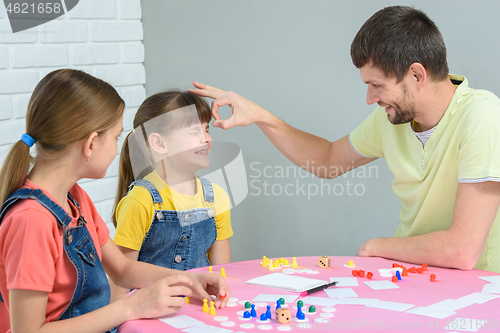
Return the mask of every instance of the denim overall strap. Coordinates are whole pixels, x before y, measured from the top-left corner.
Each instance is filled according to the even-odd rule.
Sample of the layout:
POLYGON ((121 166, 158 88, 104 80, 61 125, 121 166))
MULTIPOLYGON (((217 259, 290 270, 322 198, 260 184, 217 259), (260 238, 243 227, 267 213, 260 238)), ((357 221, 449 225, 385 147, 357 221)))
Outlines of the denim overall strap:
POLYGON ((150 182, 144 179, 140 179, 131 183, 129 187, 129 193, 132 188, 132 187, 137 185, 146 188, 149 192, 152 198, 153 204, 162 203, 163 201, 160 194, 154 185, 150 182))
POLYGON ((198 177, 199 181, 200 180, 202 187, 204 196, 204 200, 213 203, 214 201, 214 193, 212 185, 210 181, 205 178, 201 177, 198 177))
MULTIPOLYGON (((186 270, 210 265, 207 255, 207 252, 216 240, 217 234, 217 230, 214 215, 213 205, 214 197, 212 184, 203 178, 200 178, 202 186, 204 198, 208 207, 199 208, 181 211, 171 210, 156 210, 154 214, 152 223, 144 239, 137 260, 173 269, 182 270, 186 270)), ((154 194, 159 193, 156 188, 147 188, 151 194, 154 202, 154 194)))
MULTIPOLYGON (((74 292, 71 301, 63 313, 57 320, 72 318, 92 311, 100 308, 108 304, 110 300, 110 289, 107 278, 94 246, 92 238, 87 229, 85 220, 81 214, 79 206, 68 191, 68 197, 78 209, 80 215, 77 227, 68 229, 71 218, 62 208, 50 199, 39 189, 35 190, 27 189, 20 189, 12 194, 5 202, 0 213, 0 224, 7 209, 16 201, 26 199, 34 199, 51 212, 56 219, 58 224, 64 230, 63 245, 66 254, 68 258, 72 263, 77 273, 77 279, 74 292)), ((112 328, 109 332, 117 332, 116 328, 112 328)))

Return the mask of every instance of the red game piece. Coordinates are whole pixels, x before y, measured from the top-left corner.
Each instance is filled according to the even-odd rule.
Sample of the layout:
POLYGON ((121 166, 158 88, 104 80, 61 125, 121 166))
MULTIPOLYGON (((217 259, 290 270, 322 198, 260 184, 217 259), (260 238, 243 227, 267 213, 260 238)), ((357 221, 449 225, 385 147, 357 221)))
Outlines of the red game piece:
POLYGON ((393 263, 392 265, 392 269, 393 268, 399 267, 399 265, 395 263, 393 263))
POLYGON ((392 282, 398 282, 398 280, 397 276, 393 276, 392 278, 392 282))
POLYGON ((402 276, 408 276, 408 269, 405 267, 403 267, 402 276))
POLYGON ((435 281, 436 277, 436 275, 435 274, 431 274, 430 277, 430 281, 433 282, 435 281))
POLYGON ((420 267, 416 269, 416 272, 421 273, 423 273, 423 269, 424 268, 420 267))
POLYGON ((352 275, 354 276, 358 276, 358 271, 356 270, 352 270, 352 275))
POLYGON ((366 276, 368 279, 372 279, 373 275, 373 273, 372 272, 368 272, 366 276))
POLYGON ((219 297, 223 299, 226 297, 226 294, 222 295, 219 294, 219 297))
POLYGON ((415 267, 412 267, 408 269, 408 272, 415 273, 416 273, 416 271, 415 267))
POLYGON ((427 270, 428 266, 425 262, 424 264, 423 262, 422 267, 424 271, 427 270))
POLYGON ((359 270, 358 272, 358 276, 363 277, 365 276, 365 271, 363 270, 359 270))

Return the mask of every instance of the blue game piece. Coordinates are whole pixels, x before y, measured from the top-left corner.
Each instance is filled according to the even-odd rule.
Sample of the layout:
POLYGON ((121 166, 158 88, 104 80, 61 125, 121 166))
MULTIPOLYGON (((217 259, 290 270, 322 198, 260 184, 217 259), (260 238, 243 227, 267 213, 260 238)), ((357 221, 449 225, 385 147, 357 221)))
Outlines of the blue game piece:
POLYGON ((266 321, 267 319, 267 317, 265 313, 262 313, 260 316, 260 320, 262 321, 266 321))
POLYGON ((255 308, 255 304, 252 304, 251 307, 251 317, 255 317, 253 318, 257 317, 255 308))
POLYGON ((245 311, 243 315, 243 317, 247 319, 251 317, 251 315, 249 311, 245 311))
POLYGON ((400 279, 401 281, 401 276, 399 271, 396 271, 396 275, 399 281, 400 279))
POLYGON ((299 316, 302 312, 301 308, 303 307, 299 305, 298 304, 297 309, 296 317, 299 318, 299 316))
POLYGON ((302 312, 299 313, 297 318, 300 320, 304 320, 305 318, 305 314, 302 312))
POLYGON ((271 319, 271 306, 269 305, 267 305, 266 317, 269 319, 271 319))
POLYGON ((276 309, 276 310, 280 308, 281 308, 281 304, 280 300, 277 300, 276 309))

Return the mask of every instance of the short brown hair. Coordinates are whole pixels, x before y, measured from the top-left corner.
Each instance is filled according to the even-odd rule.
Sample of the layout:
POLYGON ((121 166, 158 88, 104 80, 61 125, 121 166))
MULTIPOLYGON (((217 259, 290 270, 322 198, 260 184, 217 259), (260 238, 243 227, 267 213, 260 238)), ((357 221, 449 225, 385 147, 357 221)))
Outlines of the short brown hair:
POLYGON ((407 6, 391 6, 380 10, 367 20, 357 33, 351 45, 351 57, 354 65, 359 69, 371 61, 373 65, 380 68, 386 76, 396 76, 399 82, 403 78, 411 64, 416 62, 422 64, 431 77, 438 82, 448 78, 448 67, 446 57, 446 47, 442 36, 434 22, 423 12, 407 6))

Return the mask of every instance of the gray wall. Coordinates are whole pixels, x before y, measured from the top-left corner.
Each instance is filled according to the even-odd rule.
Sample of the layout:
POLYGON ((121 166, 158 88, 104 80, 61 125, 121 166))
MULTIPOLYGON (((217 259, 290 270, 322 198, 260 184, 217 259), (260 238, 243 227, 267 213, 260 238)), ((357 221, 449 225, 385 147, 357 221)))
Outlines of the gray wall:
MULTIPOLYGON (((498 60, 500 30, 497 23, 500 6, 498 1, 443 0, 395 1, 352 0, 338 1, 230 1, 142 1, 145 46, 146 88, 148 96, 159 91, 172 88, 188 89, 193 79, 225 90, 232 90, 261 105, 294 126, 332 141, 341 138, 357 126, 374 109, 365 103, 366 85, 360 80, 358 71, 351 63, 349 52, 351 41, 360 27, 374 12, 388 5, 411 5, 426 12, 440 28, 448 47, 449 68, 452 73, 466 75, 472 87, 487 89, 500 96, 498 60)), ((334 180, 321 180, 304 173, 294 175, 298 170, 270 143, 256 125, 229 130, 211 129, 215 141, 236 142, 241 148, 247 169, 249 193, 246 199, 232 210, 233 236, 231 240, 234 261, 258 258, 264 255, 269 257, 315 255, 354 255, 361 244, 369 238, 391 236, 397 228, 400 205, 391 188, 392 176, 383 160, 378 160, 360 172, 356 171, 334 180), (288 194, 278 192, 288 184, 288 194), (268 183, 268 196, 264 191, 264 180, 268 183), (267 177, 261 173, 267 165, 267 177), (312 195, 307 198, 308 186, 312 195)), ((230 110, 227 106, 222 114, 229 117, 230 110)))

